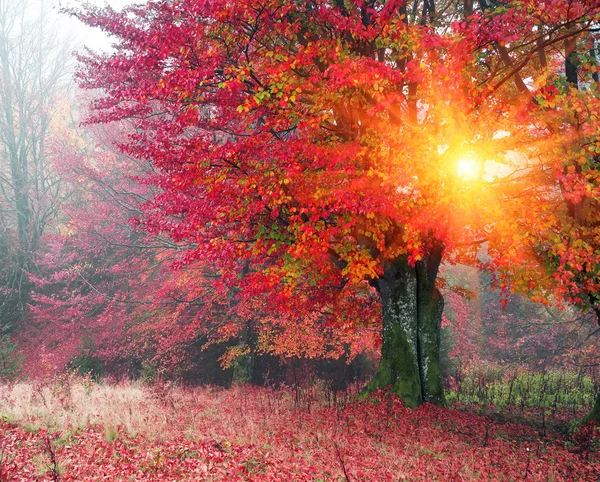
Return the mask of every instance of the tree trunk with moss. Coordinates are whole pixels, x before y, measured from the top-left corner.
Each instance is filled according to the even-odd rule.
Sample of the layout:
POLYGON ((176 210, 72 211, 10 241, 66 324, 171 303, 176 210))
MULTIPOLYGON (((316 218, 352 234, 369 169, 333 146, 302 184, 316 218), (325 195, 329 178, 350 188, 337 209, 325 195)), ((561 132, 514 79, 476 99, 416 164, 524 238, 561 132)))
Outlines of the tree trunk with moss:
POLYGON ((367 395, 378 389, 389 389, 403 399, 407 406, 414 407, 424 402, 430 402, 441 405, 445 403, 441 380, 440 361, 440 341, 441 319, 443 308, 443 297, 435 285, 442 252, 441 248, 432 250, 428 257, 410 266, 406 258, 398 259, 388 265, 383 275, 373 283, 381 296, 383 312, 382 344, 380 365, 374 377, 363 392, 367 395))
POLYGON ((254 371, 255 365, 257 338, 257 333, 253 326, 251 321, 247 321, 243 330, 241 330, 238 341, 239 347, 242 352, 234 361, 233 365, 232 384, 239 385, 253 382, 256 377, 254 371))
POLYGON ((232 383, 235 385, 241 385, 251 383, 253 377, 254 355, 251 351, 236 358, 233 364, 232 383))
POLYGON ((600 389, 597 393, 595 402, 593 407, 591 411, 583 420, 584 424, 585 422, 596 421, 594 422, 600 423, 600 389))

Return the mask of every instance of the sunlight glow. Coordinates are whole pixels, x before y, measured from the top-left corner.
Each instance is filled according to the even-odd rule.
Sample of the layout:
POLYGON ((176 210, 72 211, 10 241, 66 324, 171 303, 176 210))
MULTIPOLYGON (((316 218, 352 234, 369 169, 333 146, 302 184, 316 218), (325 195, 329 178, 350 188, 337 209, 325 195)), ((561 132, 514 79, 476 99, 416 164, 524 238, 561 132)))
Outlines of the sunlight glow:
POLYGON ((457 172, 458 176, 465 180, 474 180, 480 177, 480 162, 472 157, 468 156, 459 159, 458 164, 457 172))

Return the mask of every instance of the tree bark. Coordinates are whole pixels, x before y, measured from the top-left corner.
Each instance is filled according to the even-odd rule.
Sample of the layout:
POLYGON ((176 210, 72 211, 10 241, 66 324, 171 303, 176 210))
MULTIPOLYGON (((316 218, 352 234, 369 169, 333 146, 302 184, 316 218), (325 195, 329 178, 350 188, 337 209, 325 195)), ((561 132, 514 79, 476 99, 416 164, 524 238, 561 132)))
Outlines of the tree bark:
POLYGON ((595 403, 591 411, 583 420, 584 424, 586 422, 594 421, 598 423, 600 423, 600 390, 598 390, 596 398, 595 403))
POLYGON ((565 72, 568 83, 575 88, 578 89, 578 69, 576 61, 576 37, 569 37, 565 42, 565 72))
POLYGON ((256 331, 250 322, 247 322, 246 326, 241 332, 238 341, 240 345, 244 348, 246 352, 235 359, 233 366, 232 383, 235 385, 239 385, 251 383, 257 378, 257 374, 255 372, 256 350, 257 342, 257 335, 256 331))
POLYGON ((235 385, 241 385, 251 383, 253 379, 253 371, 255 354, 253 352, 249 352, 244 354, 240 356, 234 361, 233 366, 232 383, 235 385))
POLYGON ((441 380, 440 355, 441 321, 444 304, 443 296, 435 285, 442 254, 442 248, 435 248, 429 256, 416 265, 417 283, 417 300, 419 365, 421 376, 423 400, 440 405, 445 403, 441 380))
POLYGON ((398 259, 388 265, 383 274, 374 284, 381 297, 383 313, 381 358, 379 367, 374 377, 364 390, 364 397, 379 389, 389 389, 403 399, 407 406, 414 407, 424 402, 430 402, 441 405, 445 403, 442 387, 439 357, 440 343, 441 318, 443 307, 443 297, 435 285, 442 252, 441 248, 432 250, 431 254, 414 266, 410 266, 406 258, 398 259))

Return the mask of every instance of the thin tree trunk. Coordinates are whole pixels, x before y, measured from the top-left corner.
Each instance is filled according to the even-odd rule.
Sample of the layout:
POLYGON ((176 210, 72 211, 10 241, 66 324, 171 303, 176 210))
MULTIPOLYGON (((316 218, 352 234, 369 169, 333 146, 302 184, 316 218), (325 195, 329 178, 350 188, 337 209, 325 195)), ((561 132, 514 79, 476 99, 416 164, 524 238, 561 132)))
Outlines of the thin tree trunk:
POLYGON ((576 64, 576 37, 570 37, 565 42, 565 72, 568 83, 572 85, 576 90, 578 87, 578 68, 576 64))
POLYGON ((600 424, 600 390, 598 390, 596 398, 595 403, 590 413, 585 417, 583 421, 586 422, 595 421, 600 424))
POLYGON ((542 47, 544 40, 545 40, 543 36, 540 36, 537 41, 538 53, 538 59, 540 66, 542 69, 546 69, 548 66, 547 58, 545 48, 542 47))
POLYGON ((248 322, 240 334, 239 343, 246 351, 243 355, 238 356, 234 362, 233 367, 232 383, 236 385, 252 383, 256 380, 255 366, 256 352, 256 333, 250 322, 248 322))
MULTIPOLYGON (((596 49, 595 46, 592 46, 589 51, 589 55, 593 58, 596 63, 597 61, 596 49)), ((599 82, 600 81, 600 77, 597 71, 592 73, 592 78, 595 82, 599 82)))
POLYGON ((473 0, 463 0, 463 4, 464 16, 465 19, 472 15, 473 13, 473 0))
POLYGON ((251 383, 253 379, 253 368, 255 355, 251 351, 240 356, 234 361, 233 366, 232 383, 235 385, 241 385, 251 383))

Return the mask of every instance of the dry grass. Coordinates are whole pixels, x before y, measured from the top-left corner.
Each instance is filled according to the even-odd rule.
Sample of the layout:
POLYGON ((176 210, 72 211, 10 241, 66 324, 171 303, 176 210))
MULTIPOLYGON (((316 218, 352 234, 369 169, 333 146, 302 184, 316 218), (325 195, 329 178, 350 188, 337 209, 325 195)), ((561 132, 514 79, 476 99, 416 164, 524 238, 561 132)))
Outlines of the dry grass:
POLYGON ((0 416, 7 420, 16 422, 31 429, 68 430, 82 429, 89 425, 100 425, 105 428, 107 435, 118 430, 126 430, 130 435, 135 435, 148 427, 164 427, 168 425, 167 417, 161 409, 159 401, 153 398, 148 388, 136 383, 124 383, 116 385, 93 384, 90 380, 69 378, 51 382, 21 383, 0 387, 0 416))
POLYGON ((295 399, 293 391, 257 390, 248 387, 225 390, 213 387, 189 388, 159 384, 151 386, 138 382, 121 382, 117 384, 101 384, 85 378, 66 375, 44 382, 22 383, 0 386, 0 417, 6 421, 16 422, 30 430, 44 429, 52 431, 71 432, 91 426, 102 426, 106 440, 114 439, 120 431, 132 436, 141 436, 151 440, 165 440, 183 435, 186 439, 199 440, 210 438, 216 440, 228 440, 240 444, 251 444, 263 439, 268 426, 282 417, 287 418, 298 408, 316 407, 324 404, 323 392, 313 391, 295 399))

